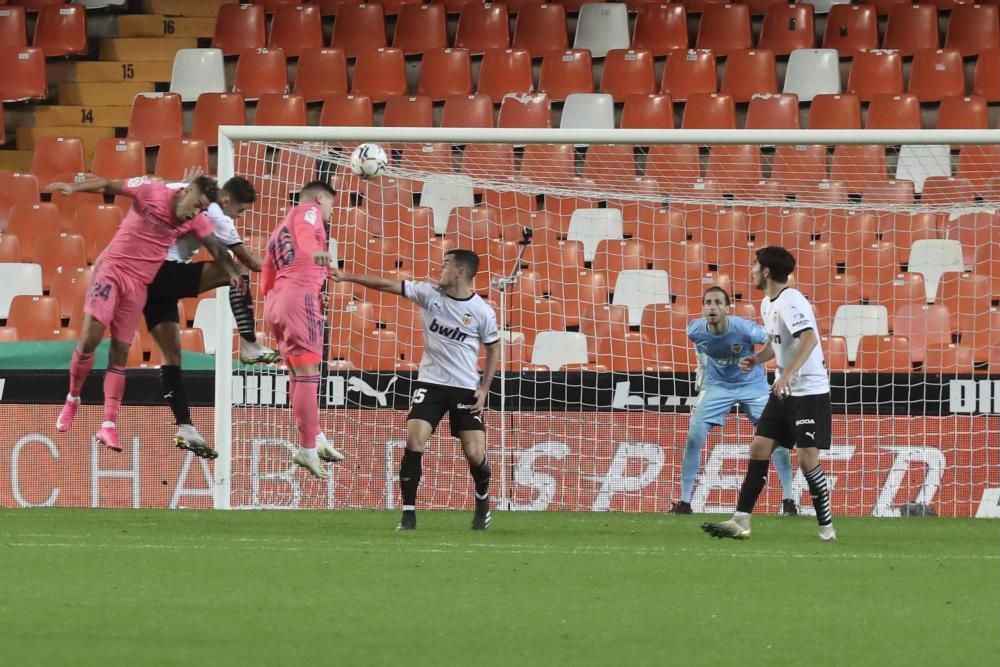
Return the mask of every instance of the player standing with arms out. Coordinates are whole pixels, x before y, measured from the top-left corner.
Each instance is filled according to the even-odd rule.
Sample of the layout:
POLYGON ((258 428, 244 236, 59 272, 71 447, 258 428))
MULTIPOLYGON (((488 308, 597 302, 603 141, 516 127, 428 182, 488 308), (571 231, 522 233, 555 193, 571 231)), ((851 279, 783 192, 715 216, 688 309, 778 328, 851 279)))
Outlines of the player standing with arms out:
POLYGON ((712 536, 745 539, 751 537, 750 516, 767 479, 768 459, 777 446, 788 448, 797 447, 799 464, 808 484, 819 525, 819 539, 831 542, 837 538, 832 522, 828 482, 819 461, 819 451, 830 449, 832 424, 829 379, 819 344, 818 329, 811 305, 798 290, 787 286, 788 277, 795 268, 795 259, 785 248, 770 246, 756 251, 756 261, 751 271, 751 280, 755 287, 765 292, 760 311, 770 342, 758 353, 741 361, 741 366, 747 371, 775 357, 778 369, 769 399, 757 427, 756 435, 751 444, 748 469, 740 490, 736 511, 731 519, 720 523, 703 523, 702 528, 712 536))
MULTIPOLYGON (((756 426, 768 401, 769 389, 763 367, 758 364, 745 373, 739 366, 742 359, 754 356, 755 345, 764 344, 768 341, 765 330, 756 323, 730 314, 730 296, 723 288, 715 286, 708 289, 703 296, 703 317, 689 322, 687 335, 694 345, 699 359, 696 407, 691 417, 682 464, 682 498, 669 509, 672 514, 692 514, 691 502, 702 451, 711 427, 723 425, 734 404, 739 406, 756 426)), ((774 451, 772 458, 780 479, 783 492, 782 516, 794 516, 798 513, 792 490, 792 472, 789 450, 782 448, 774 451)))
POLYGON ((292 208, 270 236, 264 262, 261 284, 265 297, 265 322, 278 342, 279 351, 290 372, 290 399, 299 436, 299 447, 293 455, 293 462, 305 468, 316 478, 325 479, 329 477, 319 461, 338 462, 344 459, 343 454, 330 446, 322 435, 319 424, 319 402, 318 395, 322 357, 324 317, 321 301, 321 290, 328 276, 330 257, 328 252, 325 225, 331 219, 335 201, 335 192, 326 182, 313 181, 303 187, 299 195, 299 204, 292 208))
MULTIPOLYGON (((147 326, 162 355, 161 380, 165 398, 179 426, 174 444, 204 458, 216 458, 217 452, 208 445, 193 425, 182 376, 180 331, 178 301, 229 284, 229 276, 214 262, 191 262, 200 244, 191 234, 178 239, 168 252, 164 262, 149 287, 147 301, 143 311, 147 326)), ((235 255, 242 265, 255 272, 261 271, 261 260, 246 249, 235 227, 234 219, 251 207, 257 196, 249 180, 238 176, 231 178, 219 191, 219 202, 210 203, 205 213, 212 225, 215 237, 235 255)), ((240 358, 244 363, 273 362, 281 358, 276 353, 257 343, 254 328, 253 301, 248 291, 230 290, 230 305, 240 332, 240 358)), ((169 185, 175 189, 184 188, 184 183, 169 185)))
POLYGON ((102 339, 106 328, 110 328, 112 338, 104 381, 104 419, 96 438, 111 450, 121 451, 116 424, 125 386, 125 368, 129 349, 138 326, 147 297, 147 288, 161 266, 167 252, 179 236, 192 232, 208 249, 233 286, 238 287, 242 281, 227 251, 212 234, 211 224, 201 213, 217 198, 218 190, 213 179, 201 175, 183 189, 173 190, 163 183, 142 177, 126 181, 98 179, 76 183, 53 183, 49 189, 67 194, 78 192, 100 192, 104 194, 130 196, 135 202, 109 244, 98 258, 84 307, 85 316, 79 344, 74 352, 70 366, 70 387, 65 405, 56 422, 58 432, 68 431, 79 408, 82 387, 93 366, 95 350, 102 339))
POLYGON ((335 269, 330 272, 335 281, 356 283, 366 287, 403 296, 421 307, 424 327, 424 349, 407 419, 407 440, 399 471, 404 513, 396 530, 412 530, 416 528, 416 497, 422 473, 421 460, 428 441, 446 412, 449 416, 451 434, 460 440, 475 486, 475 512, 472 524, 473 530, 487 530, 491 523, 489 488, 491 469, 486 452, 485 428, 482 415, 500 356, 499 335, 494 310, 473 290, 473 281, 479 265, 479 257, 470 250, 452 249, 445 254, 438 284, 355 275, 335 269), (486 345, 485 368, 481 378, 476 370, 481 345, 486 345))

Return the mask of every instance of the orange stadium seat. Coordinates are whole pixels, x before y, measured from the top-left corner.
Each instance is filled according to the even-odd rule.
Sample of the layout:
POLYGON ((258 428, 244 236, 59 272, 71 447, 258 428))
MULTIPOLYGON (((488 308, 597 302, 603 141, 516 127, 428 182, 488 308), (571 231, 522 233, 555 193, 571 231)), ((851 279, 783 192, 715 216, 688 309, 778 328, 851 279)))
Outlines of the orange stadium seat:
POLYGON ((527 4, 518 14, 512 44, 513 48, 528 50, 535 57, 540 57, 549 51, 562 50, 569 50, 566 15, 564 5, 557 3, 527 4))
POLYGON ((433 127, 433 103, 430 97, 419 95, 417 96, 392 96, 387 99, 383 119, 383 127, 433 127))
POLYGON ((1000 47, 982 50, 977 57, 972 88, 972 92, 982 96, 989 102, 995 102, 1000 101, 1000 47))
POLYGON ((978 192, 983 193, 990 191, 996 181, 1000 176, 1000 147, 993 145, 977 146, 972 145, 960 147, 958 166, 958 175, 971 181, 978 192))
POLYGON ((262 48, 266 45, 265 32, 265 14, 261 5, 249 4, 226 3, 219 6, 211 46, 223 50, 224 55, 229 56, 237 55, 246 50, 262 48))
POLYGON ((786 56, 796 49, 813 48, 815 44, 814 9, 811 4, 771 4, 767 6, 758 43, 759 49, 768 49, 778 56, 786 56))
POLYGON ((687 31, 688 21, 685 6, 679 3, 651 3, 640 5, 636 16, 631 47, 637 50, 643 49, 650 51, 655 56, 664 56, 675 50, 687 50, 689 45, 687 31))
POLYGON ((338 8, 330 46, 343 49, 348 58, 355 58, 362 52, 387 46, 384 12, 381 4, 373 3, 344 3, 338 8))
POLYGON ((639 333, 628 332, 621 338, 605 338, 600 340, 597 351, 596 362, 607 367, 613 371, 626 372, 641 371, 649 365, 657 363, 656 351, 653 345, 647 342, 643 335, 639 333))
POLYGON ((898 306, 892 318, 892 329, 895 336, 908 336, 911 360, 918 363, 922 361, 926 348, 930 345, 946 345, 952 342, 952 334, 951 315, 947 307, 939 305, 911 305, 898 306))
POLYGON ((546 94, 518 95, 511 94, 503 98, 498 116, 497 127, 502 128, 551 128, 551 111, 549 98, 546 94))
POLYGON ((632 146, 621 144, 599 144, 590 146, 587 150, 583 166, 583 177, 588 180, 593 181, 598 187, 612 190, 616 188, 623 188, 634 186, 637 175, 632 146))
POLYGON ((392 48, 380 48, 366 51, 359 55, 355 68, 352 89, 352 95, 368 95, 374 103, 382 103, 391 95, 406 95, 408 91, 403 51, 392 48))
POLYGON ((910 94, 874 94, 868 110, 866 129, 920 129, 920 105, 916 95, 910 94))
POLYGON ((514 150, 512 146, 503 144, 467 144, 462 157, 461 173, 476 178, 511 179, 515 176, 514 157, 514 150))
POLYGON ((11 342, 16 342, 19 340, 17 330, 16 328, 9 326, 0 326, 0 343, 11 342))
POLYGON ((530 53, 524 49, 494 49, 486 52, 483 56, 478 79, 477 92, 488 95, 494 100, 502 100, 507 93, 513 94, 528 93, 534 89, 533 85, 531 57, 530 53))
POLYGON ((725 56, 734 51, 752 48, 750 16, 749 6, 741 4, 712 4, 705 5, 699 24, 696 45, 700 49, 711 49, 716 55, 725 56))
POLYGON ((531 297, 514 295, 511 300, 510 316, 508 322, 511 330, 521 332, 524 336, 526 345, 533 345, 536 333, 540 331, 566 331, 566 322, 562 303, 553 299, 531 297))
POLYGON ((46 57, 53 57, 87 53, 88 47, 87 38, 86 11, 83 6, 77 4, 61 5, 44 6, 39 10, 32 43, 32 47, 41 49, 46 57))
POLYGON ((946 306, 952 314, 952 330, 965 332, 974 330, 975 322, 992 309, 993 293, 993 282, 997 277, 984 274, 945 272, 941 277, 938 287, 935 303, 946 306))
POLYGON ((260 96, 256 106, 254 124, 260 126, 276 126, 280 125, 299 126, 306 126, 306 108, 305 99, 300 95, 277 94, 269 93, 260 96))
MULTIPOLYGON (((51 201, 56 205, 64 221, 69 221, 74 217, 76 208, 81 205, 88 204, 98 204, 103 203, 104 199, 103 195, 99 193, 85 193, 81 192, 68 195, 58 192, 53 192, 51 201)), ((87 174, 76 174, 75 179, 87 178, 87 174)))
POLYGON ((882 45, 883 49, 892 49, 899 50, 903 56, 910 56, 922 49, 936 49, 940 47, 940 38, 938 30, 938 10, 934 4, 913 4, 907 3, 893 6, 890 10, 882 45))
POLYGON ((300 95, 308 102, 317 102, 329 95, 346 94, 348 89, 346 56, 341 48, 308 48, 300 51, 296 71, 293 93, 300 95))
POLYGON ((746 117, 746 129, 799 129, 799 108, 798 97, 793 94, 766 94, 760 95, 754 94, 751 98, 746 117))
POLYGON ((964 71, 961 53, 956 49, 923 49, 916 52, 912 62, 908 90, 919 98, 921 102, 939 101, 944 98, 964 95, 965 89, 964 71))
POLYGON ((632 94, 625 97, 620 123, 622 129, 673 129, 674 124, 672 100, 669 94, 632 94))
POLYGON ((654 179, 665 191, 670 192, 689 188, 701 175, 699 151, 697 146, 684 145, 658 144, 650 147, 646 167, 646 174, 654 179))
POLYGON ((15 263, 19 263, 22 261, 20 240, 16 235, 9 233, 0 234, 0 263, 10 262, 15 263))
POLYGON ((911 2, 913 0, 873 0, 867 4, 871 5, 876 9, 879 16, 884 16, 888 15, 892 8, 898 4, 911 2))
POLYGON ((841 336, 820 336, 820 343, 823 353, 826 366, 828 370, 835 371, 843 371, 848 369, 848 363, 846 339, 841 336))
POLYGON ((245 50, 240 53, 236 68, 233 92, 241 94, 247 101, 252 101, 267 93, 283 94, 288 91, 288 87, 285 52, 281 49, 262 49, 245 50))
POLYGON ((92 264, 113 236, 121 222, 123 214, 118 206, 106 204, 93 205, 89 204, 81 204, 76 209, 74 219, 70 227, 73 231, 84 236, 87 243, 87 261, 92 264))
POLYGON ((838 145, 834 149, 831 165, 831 180, 843 183, 853 191, 863 190, 866 185, 872 182, 882 182, 888 180, 885 150, 884 146, 874 145, 838 145))
POLYGON ((797 179, 813 182, 827 179, 827 151, 825 146, 819 145, 782 145, 776 146, 772 166, 771 178, 781 181, 793 181, 797 179))
POLYGON ((70 267, 65 270, 58 272, 53 276, 50 287, 50 296, 56 298, 59 304, 59 315, 61 319, 68 321, 71 317, 75 304, 83 302, 87 293, 92 275, 92 271, 89 267, 80 266, 75 268, 70 267))
POLYGON ((773 94, 777 93, 775 61, 773 52, 761 49, 731 51, 726 61, 720 92, 732 95, 734 102, 748 102, 754 94, 773 94))
POLYGON ((866 335, 861 337, 854 366, 859 370, 889 373, 908 373, 912 371, 913 367, 909 346, 910 342, 907 337, 899 335, 884 336, 866 335))
POLYGON ((455 47, 468 49, 472 54, 481 54, 492 49, 507 49, 510 45, 509 22, 506 4, 478 3, 471 3, 463 6, 460 12, 454 44, 455 47))
POLYGON ((268 43, 268 47, 274 49, 283 49, 287 58, 298 58, 305 49, 323 48, 324 44, 320 8, 314 4, 285 4, 277 8, 272 18, 268 43))
POLYGON ((904 93, 903 83, 902 57, 898 51, 860 51, 853 57, 846 90, 847 92, 856 94, 862 102, 870 101, 874 95, 881 93, 894 94, 904 93))
POLYGON ((319 122, 321 126, 353 126, 366 127, 374 125, 372 100, 368 95, 342 95, 337 94, 325 96, 319 122))
POLYGON ((616 239, 605 239, 599 241, 592 265, 593 271, 607 274, 609 283, 614 284, 618 274, 623 270, 646 270, 649 264, 648 251, 645 242, 639 239, 620 240, 616 239))
POLYGON ((424 53, 431 50, 447 49, 448 45, 446 18, 444 6, 439 4, 407 4, 401 6, 397 20, 392 45, 396 48, 401 48, 406 55, 424 53))
MULTIPOLYGON (((563 144, 559 145, 529 144, 524 149, 520 169, 520 178, 526 182, 539 183, 564 183, 571 182, 575 176, 575 154, 573 146, 563 144)), ((547 201, 546 209, 550 208, 547 201)))
POLYGON ((946 97, 942 99, 939 107, 936 122, 936 129, 988 129, 988 111, 986 99, 978 95, 964 96, 946 97))
POLYGON ((971 205, 975 203, 975 188, 970 179, 958 177, 930 176, 925 181, 921 198, 921 202, 926 204, 949 205, 966 204, 971 205))
POLYGON ((976 55, 984 50, 1000 47, 1000 8, 994 4, 958 4, 951 9, 944 47, 958 49, 963 57, 976 55))
POLYGON ((699 50, 677 51, 670 53, 667 57, 661 87, 661 92, 670 94, 674 101, 685 101, 690 94, 697 93, 715 93, 718 89, 715 54, 710 50, 700 49, 699 50))
POLYGON ((41 332, 49 332, 61 328, 61 322, 59 306, 57 299, 51 296, 40 296, 18 295, 12 299, 6 325, 17 329, 19 340, 38 340, 40 335, 48 335, 41 332))
POLYGON ((612 49, 606 54, 599 92, 612 94, 615 102, 624 102, 627 97, 632 94, 651 94, 656 92, 657 88, 652 52, 646 50, 612 49))
POLYGON ((42 266, 43 290, 50 290, 55 277, 60 272, 86 267, 87 262, 85 240, 81 235, 62 232, 52 237, 37 238, 34 254, 35 262, 42 266))
MULTIPOLYGON (((607 275, 600 272, 570 267, 551 267, 547 273, 550 279, 550 287, 552 298, 561 302, 567 326, 578 326, 587 313, 592 317, 595 309, 608 305, 610 298, 610 287, 607 275)), ((606 314, 605 318, 614 316, 606 314)))
POLYGON ((35 139, 35 145, 33 154, 31 171, 38 180, 40 189, 44 190, 61 175, 74 174, 86 171, 85 167, 83 143, 81 139, 73 137, 40 136, 35 139))
POLYGON ((578 93, 590 93, 594 91, 593 69, 591 55, 587 49, 573 49, 564 51, 550 51, 543 57, 539 78, 538 91, 548 95, 550 99, 557 102, 565 100, 569 94, 578 93))
POLYGON ((110 179, 121 179, 144 175, 146 172, 145 147, 143 143, 136 139, 119 139, 111 137, 105 137, 98 140, 95 148, 92 166, 92 172, 103 178, 110 179))
POLYGON ((195 104, 194 115, 191 137, 205 142, 207 146, 214 146, 218 144, 218 125, 246 125, 246 105, 243 96, 237 93, 202 93, 195 104))
POLYGON ((859 97, 853 94, 819 94, 814 97, 810 105, 808 117, 808 129, 861 129, 861 109, 859 97))
MULTIPOLYGON (((494 124, 493 103, 492 99, 489 95, 481 94, 473 95, 454 95, 446 97, 442 111, 441 122, 441 127, 479 127, 492 128, 494 124)), ((467 146, 465 155, 469 155, 467 146)))
POLYGON ((27 45, 27 33, 24 7, 16 5, 0 7, 0 44, 7 48, 14 49, 24 49, 27 45))
POLYGON ((867 247, 863 248, 858 259, 848 258, 848 270, 855 269, 860 270, 861 274, 863 295, 867 298, 880 302, 886 300, 876 296, 884 286, 891 286, 896 277, 900 272, 899 263, 896 259, 896 250, 891 241, 880 241, 867 247), (852 266, 851 261, 857 262, 852 266))
POLYGON ((155 147, 168 140, 179 139, 183 134, 183 113, 181 95, 174 93, 141 93, 134 98, 129 124, 128 137, 142 142, 146 147, 155 147))
POLYGON ((731 95, 720 93, 693 93, 688 96, 683 113, 681 127, 687 129, 735 129, 735 105, 731 95))
POLYGON ((48 90, 47 86, 44 55, 41 49, 33 48, 18 49, 8 48, 0 48, 0 101, 6 102, 33 99, 42 99, 47 97, 48 90))
POLYGON ((154 174, 167 180, 180 180, 188 168, 198 166, 208 174, 209 168, 207 145, 202 141, 194 139, 177 139, 163 142, 158 152, 154 174))
POLYGON ((973 372, 976 364, 976 351, 972 346, 948 344, 949 345, 929 345, 926 351, 922 368, 926 373, 964 374, 973 372))
POLYGON ((251 0, 252 4, 260 5, 267 14, 274 14, 281 7, 287 5, 295 5, 300 4, 303 0, 251 0))
POLYGON ((834 4, 827 15, 822 44, 822 48, 836 49, 842 57, 854 56, 860 50, 878 49, 878 38, 877 15, 875 7, 868 5, 834 4))
POLYGON ((706 166, 706 178, 713 180, 720 186, 725 194, 738 193, 745 193, 756 186, 762 178, 762 162, 760 150, 757 145, 718 145, 711 148, 706 166))
POLYGON ((427 96, 433 100, 440 101, 450 96, 469 95, 472 91, 472 72, 470 56, 468 50, 443 48, 444 49, 429 49, 423 54, 416 94, 427 96))
POLYGON ((468 245, 473 242, 491 239, 496 240, 501 239, 501 228, 498 217, 498 212, 488 207, 463 207, 453 208, 449 215, 448 234, 454 236, 460 248, 464 244, 468 245))
POLYGON ((914 186, 913 181, 906 181, 886 180, 888 181, 866 183, 861 186, 862 201, 869 204, 876 205, 912 205, 914 198, 914 186))
POLYGON ((38 182, 35 176, 29 173, 23 173, 0 170, 0 228, 5 227, 9 218, 11 206, 20 203, 36 203, 40 200, 38 182))

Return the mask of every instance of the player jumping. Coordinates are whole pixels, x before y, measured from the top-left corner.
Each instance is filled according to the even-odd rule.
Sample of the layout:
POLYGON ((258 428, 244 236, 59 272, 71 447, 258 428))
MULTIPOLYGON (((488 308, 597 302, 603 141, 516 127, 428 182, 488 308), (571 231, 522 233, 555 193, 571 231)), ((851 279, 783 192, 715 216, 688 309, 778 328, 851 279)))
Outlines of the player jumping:
POLYGON ((328 276, 329 256, 325 224, 331 219, 336 194, 326 182, 315 181, 304 185, 299 196, 299 204, 291 209, 269 238, 264 263, 261 284, 265 296, 265 321, 278 343, 279 351, 290 372, 290 397, 299 437, 299 447, 293 455, 293 462, 305 468, 316 478, 325 479, 329 477, 319 461, 338 462, 344 459, 343 454, 330 446, 320 431, 318 394, 322 356, 324 317, 321 302, 321 290, 328 276))
POLYGON ((785 248, 770 246, 757 251, 751 277, 753 284, 766 293, 760 308, 769 342, 759 353, 741 360, 741 367, 747 372, 775 357, 778 369, 769 399, 758 424, 756 435, 750 446, 750 459, 746 475, 740 490, 736 511, 731 519, 720 523, 703 523, 702 528, 712 536, 745 539, 751 535, 750 518, 755 504, 766 483, 769 457, 777 446, 788 448, 797 447, 800 467, 806 478, 819 524, 819 538, 824 541, 836 540, 836 534, 833 526, 828 483, 819 461, 819 451, 829 449, 831 444, 831 413, 829 377, 825 368, 813 310, 807 299, 796 289, 787 287, 787 281, 795 266, 795 259, 785 248))
MULTIPOLYGON (((698 392, 697 403, 691 418, 682 463, 682 493, 680 501, 673 503, 670 514, 692 514, 691 502, 702 450, 711 427, 724 425, 726 417, 734 405, 739 405, 755 426, 758 422, 768 400, 769 390, 763 366, 756 366, 746 373, 738 367, 741 360, 754 355, 755 345, 767 343, 767 335, 762 327, 751 321, 730 315, 730 296, 723 288, 715 286, 708 289, 703 296, 703 317, 690 322, 686 334, 695 346, 699 362, 696 386, 698 392)), ((782 516, 794 516, 798 513, 792 490, 792 473, 789 450, 783 448, 775 450, 772 459, 780 479, 783 492, 782 516)))
POLYGON ((460 440, 475 486, 475 512, 472 524, 473 530, 487 530, 491 523, 489 488, 491 470, 486 451, 485 428, 482 415, 500 356, 499 335, 494 310, 473 290, 473 281, 479 265, 479 257, 470 250, 452 249, 445 254, 438 284, 356 275, 333 269, 330 274, 337 282, 352 282, 370 288, 403 296, 422 308, 425 345, 407 419, 407 440, 399 471, 403 511, 397 530, 412 530, 416 528, 416 497, 422 472, 421 460, 428 441, 446 412, 449 416, 451 434, 460 440), (485 368, 481 378, 476 369, 481 344, 486 346, 485 368))
MULTIPOLYGON (((190 262, 200 244, 189 235, 179 239, 169 250, 165 261, 149 287, 144 313, 147 326, 162 355, 161 379, 164 395, 178 426, 175 443, 178 447, 191 451, 200 457, 214 459, 218 454, 204 439, 193 425, 182 378, 180 333, 178 301, 229 284, 229 277, 216 262, 190 262)), ((255 272, 261 271, 261 261, 246 249, 235 227, 234 219, 251 207, 256 197, 253 185, 243 177, 233 177, 219 190, 219 201, 210 203, 205 213, 213 228, 215 237, 233 253, 242 265, 255 272)), ((229 296, 230 305, 240 332, 240 358, 244 363, 275 362, 280 358, 278 354, 256 342, 252 298, 247 291, 232 289, 229 296)), ((181 188, 185 184, 174 184, 170 188, 181 188)))
POLYGON ((202 213, 217 196, 217 186, 213 179, 201 175, 183 189, 173 190, 163 183, 140 177, 126 181, 98 179, 75 183, 53 183, 49 189, 67 194, 78 192, 97 192, 131 197, 135 202, 109 244, 97 259, 84 307, 85 316, 79 344, 74 351, 70 367, 70 386, 65 405, 56 422, 58 432, 68 432, 79 408, 82 387, 93 366, 95 350, 102 339, 106 328, 110 328, 112 338, 104 381, 104 419, 97 433, 97 440, 114 451, 121 451, 116 425, 125 386, 125 364, 146 300, 148 286, 160 268, 167 252, 176 239, 191 231, 208 249, 233 287, 240 287, 241 278, 227 251, 213 235, 211 224, 202 213))

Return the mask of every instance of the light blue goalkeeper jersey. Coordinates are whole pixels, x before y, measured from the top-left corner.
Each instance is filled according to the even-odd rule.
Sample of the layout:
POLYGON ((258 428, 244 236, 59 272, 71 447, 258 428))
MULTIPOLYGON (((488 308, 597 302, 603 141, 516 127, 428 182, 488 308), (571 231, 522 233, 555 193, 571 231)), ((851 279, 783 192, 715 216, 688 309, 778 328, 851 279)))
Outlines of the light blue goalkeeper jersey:
POLYGON ((722 335, 716 335, 709 330, 706 319, 700 318, 690 322, 687 329, 687 335, 695 345, 700 362, 704 368, 703 386, 713 385, 741 390, 757 390, 766 395, 769 391, 765 372, 761 365, 756 366, 749 372, 743 372, 739 367, 740 359, 755 355, 755 345, 767 342, 767 335, 763 327, 749 320, 734 316, 728 316, 728 329, 722 335))

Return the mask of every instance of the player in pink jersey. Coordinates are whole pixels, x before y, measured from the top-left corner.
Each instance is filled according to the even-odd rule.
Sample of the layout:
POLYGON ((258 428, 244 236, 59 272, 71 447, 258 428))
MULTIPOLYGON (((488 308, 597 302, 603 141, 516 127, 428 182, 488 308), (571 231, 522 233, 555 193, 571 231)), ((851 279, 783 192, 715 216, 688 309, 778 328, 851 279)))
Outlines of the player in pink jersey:
POLYGON ((94 273, 85 302, 85 315, 79 344, 74 352, 70 366, 70 387, 65 405, 56 423, 56 429, 61 432, 69 431, 79 406, 82 387, 94 363, 94 352, 109 327, 112 337, 104 381, 104 420, 97 434, 98 441, 111 449, 121 452, 116 425, 125 385, 125 368, 129 349, 141 319, 149 284, 157 274, 169 249, 179 237, 190 232, 200 239, 237 288, 242 285, 242 280, 226 249, 212 234, 213 227, 203 212, 218 196, 217 185, 213 179, 201 175, 181 190, 172 190, 164 183, 141 177, 126 181, 98 179, 75 183, 54 183, 48 189, 67 194, 89 192, 130 196, 135 202, 111 241, 95 262, 94 273))
POLYGON ((277 340, 280 353, 290 372, 290 389, 291 403, 300 437, 300 445, 292 460, 320 479, 327 479, 327 473, 320 464, 320 460, 336 462, 344 459, 343 455, 328 444, 320 432, 318 412, 318 394, 323 347, 324 310, 321 301, 321 290, 328 276, 330 259, 325 227, 332 215, 336 194, 326 182, 314 181, 304 186, 300 193, 298 205, 291 209, 269 238, 262 272, 261 287, 266 296, 264 316, 265 323, 277 340))

